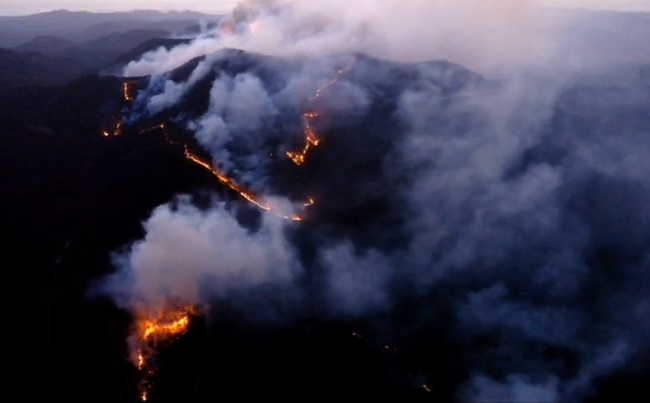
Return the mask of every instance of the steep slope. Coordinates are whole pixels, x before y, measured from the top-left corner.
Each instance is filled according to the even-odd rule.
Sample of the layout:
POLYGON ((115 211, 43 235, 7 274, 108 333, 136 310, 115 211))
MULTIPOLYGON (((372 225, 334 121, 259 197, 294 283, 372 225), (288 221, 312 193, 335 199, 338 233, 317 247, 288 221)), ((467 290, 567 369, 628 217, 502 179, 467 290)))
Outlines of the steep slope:
POLYGON ((9 388, 18 391, 35 382, 46 386, 50 396, 77 398, 90 395, 95 402, 137 402, 136 377, 129 363, 124 360, 126 352, 122 337, 129 320, 106 301, 90 297, 89 291, 98 278, 111 270, 110 252, 140 234, 138 222, 146 218, 153 207, 167 201, 177 192, 190 192, 193 188, 210 185, 201 171, 187 164, 181 150, 170 148, 160 136, 128 136, 107 139, 100 133, 106 125, 112 125, 123 104, 122 82, 112 77, 89 77, 66 86, 20 90, 6 98, 0 97, 0 185, 5 196, 0 199, 3 223, 0 232, 4 257, 16 263, 6 267, 15 274, 16 294, 20 294, 20 308, 7 317, 19 329, 10 336, 12 344, 24 351, 21 359, 8 360, 14 370, 29 373, 29 380, 18 380, 9 388), (69 371, 60 371, 62 361, 71 366, 69 371), (34 363, 38 363, 39 371, 34 371, 34 363))
POLYGON ((114 77, 87 77, 64 86, 16 90, 0 100, 0 182, 8 197, 0 198, 8 257, 5 269, 19 276, 20 309, 10 310, 16 346, 26 346, 16 367, 29 373, 29 384, 51 384, 49 396, 112 402, 137 402, 138 371, 126 359, 130 317, 106 299, 97 298, 100 283, 121 307, 129 307, 125 290, 157 271, 133 272, 131 267, 156 262, 167 269, 166 293, 192 285, 195 267, 216 269, 198 283, 212 309, 205 321, 197 320, 180 340, 159 349, 151 401, 164 402, 281 398, 288 402, 390 399, 396 401, 467 401, 460 391, 479 390, 496 400, 513 400, 510 387, 528 392, 524 397, 547 401, 557 386, 583 377, 597 363, 594 388, 585 393, 594 403, 627 394, 649 395, 645 313, 648 279, 646 265, 650 235, 647 134, 650 127, 650 84, 647 66, 574 79, 549 97, 546 78, 522 88, 487 79, 462 66, 442 61, 411 64, 391 62, 359 54, 291 60, 227 49, 194 61, 165 75, 128 82, 137 98, 126 100, 123 81, 114 77), (255 244, 237 247, 237 233, 219 239, 223 225, 210 226, 213 217, 229 217, 247 237, 268 235, 267 214, 233 191, 204 166, 188 158, 184 146, 248 187, 301 201, 306 194, 315 198, 303 223, 286 223, 280 232, 296 279, 261 282, 251 288, 239 288, 247 277, 218 277, 220 267, 252 256, 251 265, 266 264, 268 254, 256 254, 255 244), (302 149, 308 140, 309 130, 322 142, 310 149, 304 165, 295 165, 285 152, 302 149), (170 240, 168 244, 129 266, 124 259, 170 240), (123 121, 122 134, 103 136, 101 131, 123 121), (627 356, 615 346, 619 340, 638 353, 627 356), (120 269, 113 282, 104 282, 103 275, 120 269), (611 362, 624 364, 608 372, 602 369, 611 362), (60 372, 61 361, 74 370, 60 372))
POLYGON ((5 49, 0 49, 0 93, 5 93, 13 88, 22 87, 55 85, 62 84, 79 77, 87 71, 86 67, 77 63, 73 60, 52 56, 29 52, 21 52, 5 49))

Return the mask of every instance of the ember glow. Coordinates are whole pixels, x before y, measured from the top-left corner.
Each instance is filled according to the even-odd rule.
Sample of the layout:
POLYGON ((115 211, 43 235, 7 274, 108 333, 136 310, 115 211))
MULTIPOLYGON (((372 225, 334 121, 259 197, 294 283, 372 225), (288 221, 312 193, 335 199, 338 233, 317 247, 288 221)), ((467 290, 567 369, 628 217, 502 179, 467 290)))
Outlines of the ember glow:
MULTIPOLYGON (((303 113, 303 129, 305 137, 305 146, 299 151, 289 151, 285 154, 297 165, 303 165, 306 161, 307 156, 310 149, 319 145, 321 141, 318 136, 313 127, 313 121, 319 117, 318 113, 314 111, 308 111, 303 113)), ((338 82, 345 73, 350 70, 351 66, 338 70, 334 78, 317 89, 313 96, 310 99, 310 101, 316 101, 326 89, 338 82)))
POLYGON ((116 127, 113 133, 114 136, 119 136, 122 134, 123 126, 123 121, 121 120, 119 120, 116 125, 116 127))
MULTIPOLYGON (((134 330, 130 339, 130 357, 142 376, 138 387, 141 401, 149 401, 154 378, 157 372, 156 357, 160 349, 170 345, 187 332, 192 317, 203 313, 192 305, 166 302, 161 306, 153 307, 149 306, 145 309, 137 309, 134 322, 134 330)), ((259 208, 284 219, 294 221, 304 221, 300 215, 285 213, 243 186, 218 168, 213 162, 205 159, 190 150, 189 144, 173 140, 165 123, 138 130, 139 135, 162 130, 166 141, 170 145, 182 147, 186 159, 208 171, 222 184, 234 191, 247 201, 259 208)), ((303 164, 310 149, 319 145, 321 141, 313 126, 314 120, 320 117, 318 112, 310 110, 303 113, 303 124, 305 139, 305 145, 301 151, 286 153, 298 166, 303 164)), ((336 83, 351 67, 338 70, 334 78, 317 89, 309 101, 316 101, 325 90, 336 83)), ((124 98, 127 102, 132 103, 131 87, 135 82, 124 82, 123 87, 124 98)), ((117 136, 122 133, 124 124, 120 118, 113 133, 105 131, 103 136, 117 136)), ((315 204, 314 198, 308 198, 302 205, 305 209, 315 204)), ((355 333, 355 337, 361 337, 355 333)))
POLYGON ((123 92, 124 100, 130 102, 134 100, 133 91, 133 87, 136 83, 136 81, 125 81, 123 84, 123 92))
POLYGON ((138 311, 134 323, 134 330, 130 338, 131 357, 141 374, 141 379, 138 387, 141 400, 147 401, 153 384, 152 379, 156 372, 156 368, 154 364, 154 358, 160 349, 176 341, 181 336, 187 332, 191 317, 201 314, 201 310, 194 306, 172 303, 167 303, 156 309, 149 308, 138 311))
MULTIPOLYGON (((182 144, 184 150, 184 154, 187 159, 211 172, 220 182, 236 192, 242 197, 259 208, 282 218, 293 221, 302 221, 303 218, 295 214, 283 214, 278 209, 263 201, 208 162, 203 160, 196 154, 191 152, 187 144, 182 144)), ((160 129, 164 131, 166 141, 172 145, 179 145, 179 143, 172 141, 168 135, 165 123, 140 130, 138 134, 145 134, 160 129)), ((123 82, 123 95, 125 100, 129 102, 133 102, 132 88, 136 81, 131 80, 123 82)), ((117 121, 115 130, 112 133, 113 136, 118 136, 122 134, 124 124, 121 118, 117 121)), ((311 134, 307 137, 314 145, 318 145, 318 140, 307 122, 306 125, 311 134)), ((315 113, 305 113, 305 118, 313 118, 317 116, 315 113)), ((311 206, 314 201, 310 199, 311 200, 303 205, 306 207, 311 206)), ((108 137, 111 135, 108 131, 103 131, 103 136, 108 137)))
MULTIPOLYGON (((210 163, 204 160, 196 154, 190 151, 187 144, 181 144, 172 140, 167 132, 165 123, 164 123, 140 130, 137 134, 146 134, 160 129, 164 131, 166 141, 171 145, 177 146, 180 145, 184 147, 184 155, 187 159, 209 171, 223 184, 236 192, 246 200, 261 209, 269 212, 284 219, 294 221, 303 221, 303 217, 296 214, 284 214, 270 204, 262 200, 258 197, 221 171, 210 163)), ((122 121, 119 121, 116 129, 113 135, 116 136, 120 135, 122 131, 122 121)), ((313 199, 309 198, 307 202, 303 203, 304 207, 308 207, 314 204, 313 199)), ((106 137, 111 135, 105 130, 102 134, 106 137)))
POLYGON ((348 72, 351 68, 351 66, 347 66, 343 68, 339 70, 338 69, 336 76, 331 80, 325 84, 318 88, 311 100, 315 100, 319 98, 322 94, 322 92, 340 80, 341 76, 348 72))
MULTIPOLYGON (((199 36, 169 49, 160 47, 124 68, 127 77, 142 77, 137 87, 115 80, 110 108, 124 109, 124 132, 139 138, 113 138, 118 160, 129 144, 150 146, 154 153, 133 155, 148 174, 178 178, 153 195, 139 180, 129 182, 153 204, 160 194, 181 194, 155 208, 143 225, 142 238, 121 249, 114 260, 116 270, 102 289, 135 317, 131 371, 141 374, 140 399, 156 400, 175 354, 185 352, 196 329, 185 304, 166 304, 170 294, 187 303, 217 304, 220 318, 211 323, 198 373, 183 373, 167 395, 195 393, 195 400, 216 401, 220 396, 240 393, 244 401, 272 393, 308 398, 316 392, 331 399, 344 394, 362 398, 380 394, 467 401, 496 400, 578 401, 627 372, 625 367, 647 350, 645 311, 650 220, 638 214, 650 199, 647 175, 643 175, 643 136, 648 99, 638 91, 645 69, 628 71, 622 58, 613 57, 591 71, 590 64, 601 56, 556 49, 555 38, 537 38, 527 25, 544 32, 547 17, 520 20, 519 0, 501 0, 476 8, 470 0, 418 2, 403 16, 401 2, 379 0, 351 10, 343 1, 308 2, 249 1, 236 8, 231 20, 204 25, 199 36), (331 366, 352 356, 360 370, 324 371, 326 385, 303 370, 312 352, 331 366), (147 163, 158 154, 165 158, 164 170, 147 163), (201 184, 222 194, 190 191, 201 184), (290 367, 278 372, 278 356, 290 367), (143 300, 147 310, 128 302, 143 300), (604 294, 602 278, 612 280, 604 294)), ((111 137, 118 115, 106 129, 111 137)))
POLYGON ((210 171, 220 182, 236 192, 242 197, 251 203, 263 210, 268 211, 275 215, 288 220, 297 221, 301 221, 304 219, 297 215, 284 215, 270 205, 260 200, 253 194, 249 191, 246 190, 239 184, 209 163, 203 160, 197 155, 193 153, 185 145, 185 157, 195 163, 210 171))
POLYGON ((114 127, 102 131, 102 135, 105 137, 109 137, 113 136, 116 137, 121 135, 123 131, 123 122, 120 118, 119 119, 115 120, 110 124, 114 127))
POLYGON ((143 134, 154 131, 158 129, 166 130, 165 129, 165 124, 163 123, 149 128, 144 129, 139 132, 139 134, 143 134))
POLYGON ((310 149, 319 145, 320 141, 313 129, 310 123, 312 120, 318 117, 318 114, 314 112, 308 112, 303 114, 304 126, 305 139, 306 139, 305 145, 302 150, 298 152, 292 151, 287 151, 287 156, 297 165, 301 165, 305 163, 306 157, 310 149))
MULTIPOLYGON (((123 97, 125 102, 131 103, 134 99, 133 92, 133 88, 138 81, 133 80, 129 80, 122 83, 122 91, 123 97)), ((111 131, 105 130, 102 133, 104 137, 116 136, 120 136, 122 134, 124 125, 122 118, 121 117, 114 120, 114 127, 111 131)))

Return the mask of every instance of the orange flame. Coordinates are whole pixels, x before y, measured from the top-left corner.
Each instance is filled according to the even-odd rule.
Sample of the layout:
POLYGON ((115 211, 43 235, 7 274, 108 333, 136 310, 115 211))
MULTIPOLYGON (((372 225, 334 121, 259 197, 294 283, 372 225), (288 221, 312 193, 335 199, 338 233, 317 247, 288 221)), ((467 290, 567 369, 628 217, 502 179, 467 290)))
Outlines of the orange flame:
POLYGON ((105 137, 115 136, 119 136, 122 134, 123 128, 123 124, 122 120, 118 120, 116 121, 114 129, 110 130, 103 130, 101 134, 105 137))
POLYGON ((121 119, 117 124, 114 132, 113 133, 114 136, 120 136, 122 133, 123 123, 121 119))
POLYGON ((341 76, 348 72, 351 68, 351 66, 346 66, 346 67, 338 70, 337 73, 334 78, 317 89, 317 90, 314 95, 309 99, 311 100, 315 100, 319 98, 321 96, 322 92, 340 80, 341 76))
POLYGON ((166 128, 164 123, 148 128, 144 129, 139 132, 139 134, 143 134, 154 131, 158 129, 166 130, 164 129, 166 128))
POLYGON ((168 303, 156 310, 147 309, 139 311, 136 315, 134 331, 131 337, 131 355, 141 375, 139 386, 140 399, 147 402, 152 385, 152 378, 156 372, 152 362, 160 347, 174 342, 188 330, 191 316, 200 314, 201 310, 191 305, 179 305, 168 303))
MULTIPOLYGON (((136 81, 131 80, 123 82, 122 87, 123 96, 126 101, 130 102, 134 100, 132 93, 132 85, 136 84, 136 81)), ((111 133, 107 131, 103 131, 102 133, 105 137, 109 137, 112 133, 113 136, 119 136, 122 134, 123 126, 123 120, 119 119, 115 124, 115 128, 111 133)))
MULTIPOLYGON (((136 315, 133 335, 130 338, 131 356, 134 364, 141 373, 141 379, 139 385, 139 392, 141 401, 147 401, 150 396, 150 391, 153 386, 152 379, 156 372, 153 360, 161 346, 171 344, 188 331, 191 317, 201 313, 197 307, 185 304, 168 303, 156 310, 147 309, 139 310, 136 315)), ((140 135, 159 129, 163 130, 166 141, 173 146, 182 145, 184 149, 184 155, 187 159, 209 171, 222 183, 251 203, 262 209, 282 218, 294 221, 300 221, 304 219, 297 215, 285 215, 276 210, 270 205, 260 200, 252 193, 248 191, 211 164, 190 151, 188 145, 174 141, 169 137, 165 123, 139 131, 140 135)), ((320 145, 320 140, 312 126, 312 120, 319 117, 318 113, 311 111, 303 113, 304 127, 306 142, 305 147, 299 152, 288 152, 287 155, 298 165, 304 164, 309 148, 320 145)), ((311 100, 317 99, 325 89, 337 82, 340 78, 350 67, 338 71, 335 78, 318 89, 311 100)), ((123 93, 126 101, 133 101, 130 91, 130 82, 124 82, 123 87, 123 93)), ((119 120, 112 135, 117 136, 122 133, 123 121, 119 120)), ((303 207, 308 207, 314 205, 314 200, 310 197, 303 207)), ((111 134, 104 130, 103 135, 107 137, 111 134)))
POLYGON ((132 95, 132 91, 131 86, 136 83, 133 81, 125 81, 123 84, 123 95, 125 100, 130 102, 134 100, 134 96, 132 95))
MULTIPOLYGON (((285 154, 297 165, 303 165, 306 161, 307 155, 310 149, 319 145, 321 140, 318 137, 312 126, 312 121, 320 116, 317 112, 308 111, 303 113, 303 123, 305 138, 305 144, 301 151, 289 151, 285 154)), ((352 68, 348 66, 339 70, 334 78, 317 89, 313 96, 309 100, 314 101, 318 99, 326 89, 339 81, 342 75, 343 75, 352 68)))
POLYGON ((236 192, 245 199, 263 210, 268 211, 275 215, 288 220, 296 221, 300 221, 304 220, 300 216, 294 215, 288 216, 281 213, 276 210, 271 206, 259 200, 250 192, 246 190, 240 185, 207 162, 203 161, 200 157, 190 151, 186 145, 185 148, 185 157, 190 160, 211 172, 220 182, 236 192))
POLYGON ((312 128, 310 121, 320 116, 314 112, 305 112, 303 115, 304 124, 303 122, 305 137, 305 145, 302 150, 298 152, 292 151, 287 151, 287 156, 297 165, 301 165, 305 162, 307 154, 312 147, 316 147, 320 144, 320 140, 317 136, 315 132, 312 128))
MULTIPOLYGON (((145 134, 160 129, 164 131, 165 139, 169 144, 176 146, 182 145, 184 149, 184 154, 187 159, 199 165, 212 173, 220 182, 236 192, 242 197, 262 210, 268 211, 277 216, 292 221, 303 221, 303 218, 296 214, 290 215, 283 214, 269 204, 262 201, 251 192, 247 190, 242 186, 219 170, 211 164, 203 160, 197 155, 191 152, 186 144, 181 144, 171 139, 167 132, 165 122, 139 131, 139 134, 145 134)), ((123 122, 119 121, 113 135, 118 137, 122 132, 123 122)), ((315 204, 312 199, 309 203, 305 203, 305 207, 315 204)), ((105 130, 102 134, 107 137, 111 134, 105 130)))

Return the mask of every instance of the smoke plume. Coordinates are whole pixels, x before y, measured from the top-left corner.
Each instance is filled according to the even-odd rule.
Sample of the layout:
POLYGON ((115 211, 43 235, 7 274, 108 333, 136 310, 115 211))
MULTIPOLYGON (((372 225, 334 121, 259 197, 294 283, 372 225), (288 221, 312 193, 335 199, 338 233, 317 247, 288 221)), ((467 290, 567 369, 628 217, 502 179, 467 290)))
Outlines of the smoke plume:
POLYGON ((543 34, 547 28, 548 20, 538 12, 535 0, 499 0, 477 2, 469 0, 432 2, 424 0, 404 2, 392 0, 365 0, 357 2, 354 7, 342 0, 329 0, 325 2, 268 0, 245 2, 236 7, 229 19, 225 20, 211 35, 204 35, 187 45, 182 45, 170 50, 161 49, 145 55, 141 60, 129 63, 125 70, 127 76, 148 75, 168 71, 196 58, 224 48, 233 48, 273 55, 294 57, 357 52, 402 61, 420 61, 436 59, 452 60, 474 67, 488 68, 505 63, 537 63, 546 56, 548 44, 543 34))
POLYGON ((263 309, 288 320, 301 314, 372 321, 376 314, 386 315, 382 326, 400 327, 405 342, 427 329, 450 335, 448 343, 463 351, 457 362, 468 375, 455 389, 460 401, 577 401, 592 393, 594 382, 627 366, 649 351, 650 297, 650 182, 649 175, 650 81, 647 66, 589 72, 548 64, 562 57, 548 35, 548 14, 522 1, 364 1, 357 4, 335 1, 259 1, 240 4, 216 32, 168 51, 157 51, 127 65, 125 75, 153 75, 137 99, 129 121, 166 116, 191 133, 216 166, 250 188, 293 211, 313 197, 303 222, 290 222, 249 206, 243 212, 216 198, 208 208, 198 208, 186 197, 156 209, 144 225, 147 236, 116 256, 117 273, 107 280, 106 288, 127 308, 133 303, 158 304, 171 297, 202 304, 226 298, 254 317, 263 309), (305 146, 306 126, 322 141, 308 150, 305 164, 297 167, 285 154, 305 146), (244 299, 250 292, 272 293, 265 306, 244 299), (417 301, 412 320, 399 317, 405 301, 417 301), (493 77, 475 72, 500 71, 493 77))

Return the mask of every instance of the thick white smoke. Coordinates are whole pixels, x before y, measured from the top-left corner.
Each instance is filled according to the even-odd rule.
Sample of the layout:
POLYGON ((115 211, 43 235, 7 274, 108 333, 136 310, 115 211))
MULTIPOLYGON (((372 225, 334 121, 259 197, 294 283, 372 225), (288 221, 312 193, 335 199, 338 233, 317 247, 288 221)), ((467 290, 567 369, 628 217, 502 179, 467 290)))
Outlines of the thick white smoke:
MULTIPOLYGON (((118 258, 119 271, 107 284, 123 303, 159 304, 174 297, 196 304, 269 284, 289 284, 291 303, 322 303, 319 312, 356 318, 393 308, 406 288, 409 299, 446 292, 444 304, 454 318, 448 329, 462 343, 489 336, 496 346, 483 350, 472 347, 463 352, 473 370, 457 393, 462 401, 574 401, 589 393, 594 380, 623 366, 633 354, 649 347, 638 335, 648 331, 647 267, 650 262, 646 248, 650 219, 643 208, 650 199, 646 169, 650 154, 637 120, 645 122, 635 105, 650 105, 646 91, 628 92, 638 81, 618 81, 605 103, 595 89, 577 90, 578 100, 562 95, 572 76, 547 69, 561 59, 560 46, 549 39, 550 17, 530 1, 412 1, 372 0, 360 1, 253 1, 238 6, 213 36, 203 36, 184 46, 153 52, 126 66, 126 76, 157 74, 138 101, 147 115, 156 115, 184 105, 186 95, 222 66, 210 83, 205 109, 194 115, 173 116, 188 127, 219 168, 260 192, 272 192, 276 179, 270 168, 296 139, 304 141, 300 117, 315 104, 310 97, 343 66, 354 66, 318 102, 318 111, 328 118, 317 122, 319 132, 328 132, 324 147, 337 150, 322 154, 317 170, 311 170, 314 187, 328 197, 316 200, 324 229, 311 227, 296 235, 296 226, 264 213, 257 229, 244 228, 219 202, 203 212, 185 200, 157 208, 145 225, 147 236, 118 258), (600 288, 595 279, 611 268, 594 256, 599 248, 610 249, 625 273, 608 295, 590 295, 600 288), (363 57, 349 59, 348 52, 360 52, 399 62, 445 59, 483 71, 508 71, 497 84, 451 63, 392 64, 363 57), (260 58, 250 62, 254 68, 231 68, 249 56, 221 50, 224 46, 290 58, 286 65, 260 58), (543 354, 526 356, 532 347, 561 349, 574 359, 571 365, 558 364, 543 354), (297 290, 296 278, 316 272, 321 276, 316 295, 297 290), (183 81, 166 73, 202 55, 207 55, 183 81), (625 125, 618 124, 610 109, 626 114, 625 125), (313 240, 308 260, 299 245, 313 240)), ((585 70, 585 62, 573 60, 572 72, 585 70)), ((587 52, 588 60, 604 60, 599 51, 587 52)))
POLYGON ((393 0, 363 0, 352 3, 342 0, 310 1, 306 0, 286 1, 268 1, 245 2, 235 9, 230 19, 225 21, 213 36, 203 36, 188 44, 169 50, 161 49, 145 55, 141 60, 131 62, 125 69, 125 76, 138 76, 162 73, 178 67, 194 58, 212 53, 223 48, 234 48, 280 56, 321 56, 329 54, 359 52, 387 59, 411 62, 438 59, 443 59, 482 69, 514 64, 537 64, 548 55, 547 22, 534 0, 448 0, 440 1, 418 0, 403 1, 393 0))
POLYGON ((227 296, 230 291, 280 282, 289 282, 298 272, 283 232, 286 221, 271 215, 265 215, 259 231, 251 233, 244 228, 219 204, 205 212, 192 205, 187 198, 182 197, 174 203, 158 207, 144 225, 147 235, 143 240, 132 245, 128 251, 115 257, 120 270, 108 280, 107 287, 117 296, 120 303, 128 307, 144 306, 153 307, 162 307, 166 301, 177 300, 190 304, 199 304, 205 301, 205 296, 227 296))

